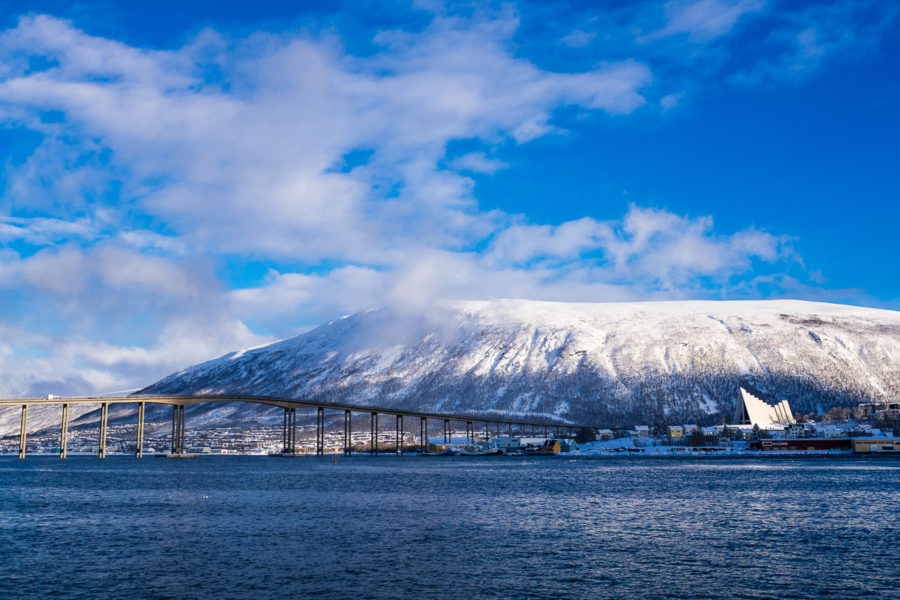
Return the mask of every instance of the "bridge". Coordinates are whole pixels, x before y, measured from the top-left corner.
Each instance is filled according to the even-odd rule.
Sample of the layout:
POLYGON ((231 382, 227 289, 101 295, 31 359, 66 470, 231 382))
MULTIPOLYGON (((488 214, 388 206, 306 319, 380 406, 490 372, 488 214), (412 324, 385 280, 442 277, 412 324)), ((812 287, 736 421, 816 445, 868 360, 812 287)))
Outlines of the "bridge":
POLYGON ((530 426, 533 435, 541 428, 546 437, 552 427, 558 436, 561 431, 568 430, 570 437, 575 429, 595 429, 599 427, 546 420, 498 418, 474 414, 426 412, 412 410, 337 403, 326 403, 279 397, 244 395, 131 395, 127 396, 98 396, 27 398, 0 398, 0 406, 21 406, 21 420, 18 457, 22 460, 26 455, 28 407, 47 406, 62 406, 62 413, 60 430, 60 458, 66 458, 69 405, 100 404, 98 457, 106 458, 106 439, 109 404, 137 404, 136 458, 143 458, 143 448, 145 408, 147 404, 172 405, 171 455, 183 455, 185 436, 185 406, 194 404, 217 402, 239 402, 264 404, 283 408, 282 451, 284 455, 297 455, 297 433, 296 412, 297 408, 314 408, 316 412, 316 456, 322 456, 325 451, 326 410, 343 414, 343 455, 351 456, 351 417, 353 412, 370 414, 370 455, 378 455, 377 437, 379 414, 395 418, 396 436, 395 454, 403 455, 404 418, 419 419, 419 450, 427 450, 428 419, 443 421, 443 442, 450 443, 453 422, 466 424, 467 443, 475 440, 475 423, 483 424, 485 438, 490 436, 492 426, 498 438, 504 426, 511 437, 515 426, 521 434, 530 426))

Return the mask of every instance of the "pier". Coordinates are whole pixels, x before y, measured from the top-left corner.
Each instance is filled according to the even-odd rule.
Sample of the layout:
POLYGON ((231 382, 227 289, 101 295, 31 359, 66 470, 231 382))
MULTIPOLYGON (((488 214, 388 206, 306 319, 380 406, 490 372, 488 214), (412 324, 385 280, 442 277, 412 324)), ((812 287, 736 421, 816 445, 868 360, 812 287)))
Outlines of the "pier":
POLYGON ((59 458, 66 459, 70 405, 99 405, 100 412, 97 456, 102 460, 107 457, 106 442, 109 404, 137 404, 137 422, 135 458, 143 458, 144 419, 147 404, 172 405, 170 448, 172 456, 184 455, 186 432, 186 407, 191 404, 241 402, 269 405, 283 408, 282 453, 287 456, 297 455, 297 408, 314 409, 316 420, 315 456, 323 456, 325 451, 326 412, 343 416, 343 455, 352 455, 352 414, 368 414, 370 423, 369 454, 375 456, 379 454, 378 440, 379 416, 394 417, 395 446, 390 453, 400 456, 404 454, 404 419, 419 419, 419 433, 417 446, 419 451, 426 451, 428 446, 429 420, 442 423, 443 443, 450 443, 454 423, 465 424, 467 443, 475 442, 477 425, 482 425, 485 439, 494 431, 499 438, 504 428, 510 437, 515 429, 523 436, 529 428, 533 437, 540 430, 546 437, 553 431, 558 438, 565 431, 571 437, 576 429, 597 429, 597 426, 557 421, 499 418, 469 413, 446 414, 384 407, 316 402, 280 397, 220 395, 133 395, 129 396, 101 396, 26 398, 0 398, 0 406, 21 406, 21 414, 18 457, 23 460, 26 455, 27 425, 29 407, 46 406, 62 406, 60 430, 59 458))

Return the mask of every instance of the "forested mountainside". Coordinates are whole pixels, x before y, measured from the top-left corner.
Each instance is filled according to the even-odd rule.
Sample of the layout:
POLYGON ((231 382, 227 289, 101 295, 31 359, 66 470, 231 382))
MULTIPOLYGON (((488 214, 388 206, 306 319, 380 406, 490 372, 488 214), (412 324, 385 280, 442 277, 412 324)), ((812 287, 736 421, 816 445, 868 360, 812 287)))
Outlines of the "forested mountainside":
MULTIPOLYGON (((264 347, 231 353, 171 375, 145 389, 142 393, 246 394, 283 396, 322 401, 411 408, 441 412, 466 411, 485 415, 556 417, 575 422, 606 424, 685 422, 709 423, 731 418, 742 381, 771 398, 788 399, 796 415, 869 401, 900 397, 900 312, 800 301, 702 301, 627 303, 564 303, 511 300, 440 303, 428 311, 409 314, 386 308, 343 317, 299 336, 264 347)), ((240 420, 242 408, 211 405, 201 411, 210 419, 220 410, 229 421, 240 420)), ((256 415, 258 407, 246 407, 256 415)))

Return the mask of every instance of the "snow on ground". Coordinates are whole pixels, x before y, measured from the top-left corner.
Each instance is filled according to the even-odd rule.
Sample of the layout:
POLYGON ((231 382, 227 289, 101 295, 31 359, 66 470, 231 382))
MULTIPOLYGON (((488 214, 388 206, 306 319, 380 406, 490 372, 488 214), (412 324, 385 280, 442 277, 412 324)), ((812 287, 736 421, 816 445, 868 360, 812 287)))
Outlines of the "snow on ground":
MULTIPOLYGON (((527 417, 607 427, 653 422, 705 424, 732 417, 740 383, 746 381, 775 398, 788 400, 796 414, 865 402, 900 398, 900 312, 802 301, 578 303, 496 300, 440 303, 418 315, 383 309, 347 316, 296 337, 263 347, 236 352, 176 373, 147 388, 148 393, 228 393, 300 397, 310 400, 481 415, 485 418, 527 417)), ((12 433, 18 425, 14 415, 0 421, 0 433, 12 433)), ((252 405, 228 412, 234 418, 245 408, 248 419, 257 418, 252 405)))

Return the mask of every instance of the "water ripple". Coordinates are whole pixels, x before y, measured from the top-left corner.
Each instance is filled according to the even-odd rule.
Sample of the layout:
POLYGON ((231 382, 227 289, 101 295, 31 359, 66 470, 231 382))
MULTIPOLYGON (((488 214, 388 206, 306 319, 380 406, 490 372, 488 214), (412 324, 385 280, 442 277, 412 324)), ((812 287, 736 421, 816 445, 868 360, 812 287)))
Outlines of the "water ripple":
POLYGON ((370 458, 275 460, 257 457, 213 457, 188 461, 74 458, 30 457, 25 461, 0 457, 0 598, 194 598, 199 599, 301 597, 381 599, 408 598, 900 598, 896 582, 898 529, 895 512, 900 493, 897 459, 821 458, 781 460, 740 459, 616 460, 370 458))

